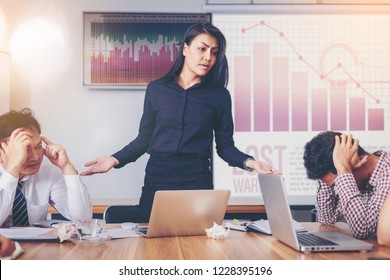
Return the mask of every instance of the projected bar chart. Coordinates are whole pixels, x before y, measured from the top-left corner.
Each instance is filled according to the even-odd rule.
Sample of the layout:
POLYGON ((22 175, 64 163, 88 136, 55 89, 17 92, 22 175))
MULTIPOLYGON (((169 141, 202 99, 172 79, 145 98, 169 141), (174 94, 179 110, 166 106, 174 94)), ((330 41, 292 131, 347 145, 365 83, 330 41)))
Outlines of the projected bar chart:
POLYGON ((256 23, 240 29, 242 42, 246 36, 250 38, 250 53, 246 55, 234 55, 234 111, 235 131, 240 132, 287 131, 321 131, 325 130, 346 131, 363 131, 370 130, 383 131, 385 127, 385 111, 381 99, 375 96, 375 92, 367 89, 359 79, 360 75, 354 73, 347 67, 355 68, 363 63, 359 61, 355 49, 346 43, 333 42, 326 46, 318 56, 316 63, 308 60, 292 42, 285 33, 270 25, 265 20, 261 20, 256 23), (276 54, 272 49, 273 45, 265 40, 257 40, 263 36, 251 36, 252 29, 262 29, 269 32, 268 39, 272 36, 280 38, 278 49, 284 48, 287 55, 276 54), (327 65, 329 57, 339 52, 343 52, 344 57, 336 59, 331 66, 327 65), (347 66, 344 65, 344 60, 348 61, 347 66), (299 71, 294 70, 299 67, 299 71))
MULTIPOLYGON (((91 83, 146 83, 151 80, 163 76, 169 70, 178 52, 179 37, 173 36, 171 39, 166 36, 158 34, 156 39, 128 39, 124 34, 120 41, 109 35, 103 34, 97 34, 92 44, 96 46, 103 46, 103 48, 95 48, 91 58, 91 83), (107 45, 112 45, 111 49, 106 48, 107 45)), ((99 24, 94 24, 96 29, 100 29, 99 24)))
POLYGON ((84 68, 84 80, 86 84, 95 85, 120 85, 146 84, 152 80, 163 76, 171 67, 178 53, 182 37, 189 26, 196 22, 203 21, 210 21, 210 14, 149 14, 127 13, 85 13, 84 20, 85 27, 84 50, 85 61, 84 68))
MULTIPOLYGON (((213 14, 213 23, 226 35, 227 47, 226 53, 229 64, 229 90, 232 102, 232 117, 234 121, 234 144, 238 149, 260 161, 265 162, 282 171, 288 198, 290 205, 315 205, 318 182, 308 179, 304 162, 305 144, 321 132, 331 130, 352 135, 366 151, 372 153, 379 150, 390 150, 390 37, 387 32, 390 28, 390 5, 366 5, 362 6, 350 5, 342 7, 338 5, 298 5, 263 5, 256 11, 249 13, 222 12, 213 14)), ((213 159, 213 173, 214 189, 230 189, 235 202, 245 204, 261 204, 261 189, 255 172, 246 172, 239 168, 230 168, 214 148, 213 159)))

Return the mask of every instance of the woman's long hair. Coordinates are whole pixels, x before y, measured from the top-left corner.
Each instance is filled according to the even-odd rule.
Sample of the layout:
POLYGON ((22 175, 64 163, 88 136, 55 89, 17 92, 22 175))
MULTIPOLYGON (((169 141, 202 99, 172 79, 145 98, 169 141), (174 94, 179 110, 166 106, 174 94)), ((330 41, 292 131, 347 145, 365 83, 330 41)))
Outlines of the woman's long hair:
POLYGON ((188 28, 180 45, 179 51, 175 61, 171 69, 167 73, 164 77, 169 78, 167 77, 178 76, 183 68, 185 57, 183 53, 184 44, 190 45, 193 39, 200 34, 207 33, 214 37, 218 40, 218 45, 219 49, 218 53, 217 60, 213 67, 202 80, 211 86, 222 87, 226 87, 228 83, 229 76, 228 71, 228 65, 227 60, 225 55, 226 51, 226 40, 224 36, 220 30, 216 27, 210 23, 206 22, 201 22, 193 25, 188 28))

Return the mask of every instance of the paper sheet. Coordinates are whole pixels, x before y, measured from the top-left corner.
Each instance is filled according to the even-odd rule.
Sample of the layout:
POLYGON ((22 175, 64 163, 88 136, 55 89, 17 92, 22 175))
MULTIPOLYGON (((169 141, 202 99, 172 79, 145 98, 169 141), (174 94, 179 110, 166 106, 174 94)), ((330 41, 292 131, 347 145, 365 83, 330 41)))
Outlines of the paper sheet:
POLYGON ((52 231, 53 231, 53 228, 48 228, 26 227, 16 227, 14 228, 0 228, 0 234, 10 239, 20 241, 26 241, 53 240, 58 239, 58 238, 57 234, 51 235, 47 234, 52 231))
POLYGON ((109 236, 114 239, 118 238, 122 238, 137 237, 141 236, 137 231, 133 230, 131 231, 120 228, 113 228, 115 229, 110 229, 105 231, 100 235, 105 236, 109 236))

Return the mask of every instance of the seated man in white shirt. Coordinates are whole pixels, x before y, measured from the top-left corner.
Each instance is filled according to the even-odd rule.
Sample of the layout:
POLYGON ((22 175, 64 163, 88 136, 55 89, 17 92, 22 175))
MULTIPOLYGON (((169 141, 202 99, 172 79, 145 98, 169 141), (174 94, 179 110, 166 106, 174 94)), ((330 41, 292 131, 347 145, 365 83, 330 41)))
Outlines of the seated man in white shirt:
POLYGON ((48 204, 52 205, 61 215, 70 220, 92 218, 92 204, 88 190, 81 179, 62 146, 53 143, 41 135, 40 125, 33 115, 30 109, 26 108, 18 112, 13 110, 0 116, 0 226, 26 226, 46 219, 48 212, 48 204), (18 202, 20 193, 24 194, 23 202, 18 202), (25 212, 27 207, 26 217, 19 218, 21 212, 25 212), (24 206, 24 210, 16 209, 18 205, 13 204, 18 204, 24 206))

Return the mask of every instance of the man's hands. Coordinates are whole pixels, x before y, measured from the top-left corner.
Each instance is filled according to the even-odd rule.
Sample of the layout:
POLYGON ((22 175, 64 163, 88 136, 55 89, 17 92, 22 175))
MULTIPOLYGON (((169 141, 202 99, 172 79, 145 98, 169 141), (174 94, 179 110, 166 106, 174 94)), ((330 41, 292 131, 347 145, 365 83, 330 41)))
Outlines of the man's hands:
POLYGON ((8 173, 17 178, 27 175, 32 175, 38 172, 44 155, 50 160, 52 164, 60 168, 64 175, 76 175, 77 172, 67 156, 65 149, 61 146, 53 143, 45 137, 41 136, 36 128, 18 128, 11 133, 10 137, 4 140, 0 143, 1 147, 0 152, 1 158, 0 162, 8 173))
POLYGON ((75 169, 73 165, 70 161, 64 148, 60 145, 52 143, 50 140, 43 136, 42 137, 41 136, 42 140, 46 145, 44 149, 44 155, 50 160, 52 164, 60 168, 63 174, 66 175, 77 175, 77 171, 75 169))
POLYGON ((27 130, 23 128, 18 128, 13 131, 7 141, 3 141, 0 143, 1 147, 1 161, 8 173, 12 175, 17 178, 19 178, 19 174, 21 169, 23 165, 27 160, 28 154, 28 147, 32 145, 32 141, 33 133, 31 130, 27 130))
POLYGON ((335 135, 335 146, 333 152, 333 162, 337 171, 338 175, 346 173, 352 173, 353 170, 359 168, 367 162, 368 155, 364 155, 361 159, 358 154, 359 139, 353 139, 351 134, 347 135, 343 135, 339 136, 335 135))
POLYGON ((16 247, 15 246, 15 242, 5 237, 0 235, 0 257, 4 257, 9 256, 14 252, 16 247))

